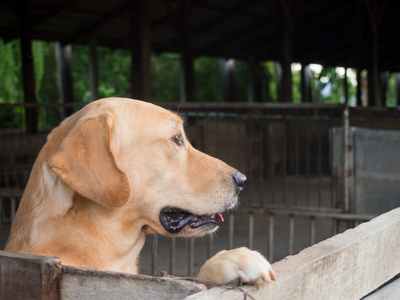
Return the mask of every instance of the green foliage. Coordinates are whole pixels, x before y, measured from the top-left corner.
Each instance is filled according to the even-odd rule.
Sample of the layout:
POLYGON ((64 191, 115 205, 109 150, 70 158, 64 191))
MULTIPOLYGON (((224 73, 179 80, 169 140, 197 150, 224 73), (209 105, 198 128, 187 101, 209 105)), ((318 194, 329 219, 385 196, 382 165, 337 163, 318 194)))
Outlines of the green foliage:
POLYGON ((389 78, 387 90, 386 99, 386 106, 389 107, 396 107, 397 105, 395 89, 395 77, 392 73, 389 78))
POLYGON ((151 56, 151 65, 152 87, 152 100, 156 102, 167 102, 165 101, 180 102, 180 57, 178 54, 168 53, 164 53, 157 55, 153 53, 151 56))
POLYGON ((266 61, 268 62, 263 62, 261 63, 262 73, 262 95, 263 99, 267 102, 277 102, 278 100, 278 84, 276 68, 276 63, 271 61, 266 61))
POLYGON ((220 72, 220 68, 218 58, 203 57, 197 58, 194 62, 196 92, 197 96, 196 100, 199 102, 221 102, 223 97, 222 96, 222 80, 220 72))
POLYGON ((293 103, 301 103, 302 101, 302 89, 301 72, 301 68, 292 68, 292 93, 293 103))
POLYGON ((247 62, 240 60, 235 60, 235 70, 236 90, 235 101, 240 102, 246 102, 248 98, 248 82, 249 78, 248 71, 248 66, 247 62))
MULTIPOLYGON (((119 49, 115 50, 105 47, 98 47, 99 97, 119 96, 124 97, 131 97, 131 58, 130 51, 119 49)), ((36 95, 39 103, 60 102, 59 84, 53 43, 48 43, 40 41, 33 41, 32 48, 34 63, 36 95)), ((176 102, 180 100, 180 78, 181 74, 179 54, 168 53, 156 54, 151 54, 152 100, 157 102, 168 101, 176 102)), ((23 103, 23 95, 20 45, 18 40, 14 40, 7 43, 0 39, 0 103, 23 103)), ((194 64, 197 102, 222 102, 222 83, 221 72, 218 58, 204 57, 197 57, 194 64)), ((327 67, 314 73, 312 80, 312 102, 333 103, 344 103, 344 78, 342 69, 331 67, 327 67)), ((89 76, 89 47, 84 45, 72 45, 71 64, 74 88, 75 102, 86 103, 90 101, 89 76)), ((260 62, 261 89, 263 101, 272 102, 278 102, 278 81, 275 62, 260 62)), ((246 61, 235 60, 236 90, 235 101, 247 102, 248 94, 248 65, 246 61)), ((296 67, 292 70, 293 90, 293 102, 301 103, 301 71, 296 67)), ((348 92, 350 103, 355 103, 356 91, 356 83, 354 79, 354 71, 348 69, 348 92)), ((389 78, 386 106, 396 106, 394 75, 389 78)), ((46 118, 58 118, 57 112, 52 116, 48 112, 46 118)), ((2 112, 1 118, 9 117, 10 112, 2 112)), ((22 116, 15 123, 20 124, 22 116)))
POLYGON ((22 86, 21 63, 20 45, 18 40, 11 41, 6 44, 1 38, 0 40, 0 103, 13 103, 22 102, 23 97, 22 86))
MULTIPOLYGON (((326 67, 318 74, 314 74, 314 77, 312 81, 312 96, 313 102, 330 103, 345 103, 345 92, 344 85, 345 79, 344 74, 344 70, 334 67, 326 67)), ((353 71, 350 69, 348 69, 348 80, 347 78, 348 86, 348 95, 349 103, 354 105, 356 101, 356 83, 350 79, 355 76, 353 71)))
POLYGON ((42 84, 42 80, 44 75, 45 70, 44 66, 45 60, 45 52, 47 48, 47 46, 45 42, 39 41, 33 41, 32 44, 32 52, 34 64, 35 82, 35 87, 36 97, 39 98, 41 97, 39 96, 42 84))

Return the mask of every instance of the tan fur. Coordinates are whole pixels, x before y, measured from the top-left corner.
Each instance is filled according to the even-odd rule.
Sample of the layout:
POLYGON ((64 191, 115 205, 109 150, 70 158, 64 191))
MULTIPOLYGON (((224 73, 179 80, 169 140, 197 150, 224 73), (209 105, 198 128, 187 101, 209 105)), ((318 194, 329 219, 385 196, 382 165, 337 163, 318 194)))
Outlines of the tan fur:
MULTIPOLYGON (((186 139, 181 118, 175 114, 154 105, 136 100, 120 98, 111 98, 95 101, 65 120, 51 132, 35 163, 6 246, 6 250, 41 255, 59 256, 64 264, 123 272, 137 273, 137 259, 147 234, 157 233, 169 236, 202 236, 213 231, 205 225, 194 229, 186 226, 177 234, 168 233, 159 221, 160 211, 165 207, 179 207, 197 215, 214 215, 237 205, 237 187, 232 177, 237 171, 220 161, 194 149, 186 139), (175 144, 174 137, 181 135, 182 145, 175 144)), ((226 281, 228 274, 220 274, 220 282, 226 281)), ((263 278, 265 271, 259 270, 259 278, 263 278)))

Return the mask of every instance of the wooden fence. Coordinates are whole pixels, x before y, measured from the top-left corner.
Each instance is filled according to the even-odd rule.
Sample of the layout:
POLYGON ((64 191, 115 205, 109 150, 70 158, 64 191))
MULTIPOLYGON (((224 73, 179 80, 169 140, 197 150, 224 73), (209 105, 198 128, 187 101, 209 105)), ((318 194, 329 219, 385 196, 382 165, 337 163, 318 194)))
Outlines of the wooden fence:
MULTIPOLYGON (((270 284, 261 284, 257 286, 243 286, 239 288, 233 288, 226 286, 217 286, 207 290, 205 286, 188 279, 183 279, 134 275, 63 266, 57 257, 43 257, 0 251, 0 299, 154 299, 243 299, 247 298, 258 299, 359 299, 367 295, 400 273, 400 207, 374 219, 304 250, 296 255, 287 257, 273 265, 277 275, 277 281, 270 284)), ((372 293, 368 298, 374 299, 372 293)))

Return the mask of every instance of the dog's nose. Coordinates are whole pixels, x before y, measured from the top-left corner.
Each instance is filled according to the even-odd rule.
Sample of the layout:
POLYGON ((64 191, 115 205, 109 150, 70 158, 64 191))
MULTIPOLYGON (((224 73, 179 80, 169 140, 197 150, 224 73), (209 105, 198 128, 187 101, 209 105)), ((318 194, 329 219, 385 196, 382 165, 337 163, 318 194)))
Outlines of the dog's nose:
POLYGON ((247 180, 246 176, 243 174, 239 172, 237 172, 232 176, 237 186, 240 191, 242 190, 247 180))

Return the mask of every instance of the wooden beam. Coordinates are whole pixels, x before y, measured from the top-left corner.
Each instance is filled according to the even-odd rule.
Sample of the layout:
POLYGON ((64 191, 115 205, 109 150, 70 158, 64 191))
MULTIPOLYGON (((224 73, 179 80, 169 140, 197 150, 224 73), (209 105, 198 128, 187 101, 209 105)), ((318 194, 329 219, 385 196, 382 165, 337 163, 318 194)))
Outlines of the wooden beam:
MULTIPOLYGON (((221 14, 207 21, 196 27, 191 30, 193 37, 204 33, 208 31, 216 28, 221 23, 229 21, 229 19, 233 18, 238 15, 243 13, 246 9, 250 9, 255 2, 246 0, 236 5, 224 10, 224 13, 221 14)), ((171 40, 168 44, 171 46, 179 43, 180 37, 171 40)), ((205 4, 201 7, 208 7, 210 6, 205 4)), ((192 4, 191 8, 194 9, 195 5, 192 4)))
POLYGON ((128 1, 128 3, 122 6, 118 9, 112 12, 106 16, 101 18, 96 21, 89 24, 83 27, 78 31, 80 36, 81 36, 85 37, 94 35, 97 30, 103 26, 107 25, 109 23, 125 14, 132 9, 131 8, 132 3, 128 1))
POLYGON ((172 280, 167 278, 163 278, 140 275, 133 275, 124 273, 106 272, 102 271, 65 266, 63 268, 61 290, 61 299, 81 300, 79 299, 135 299, 139 300, 144 299, 182 299, 195 293, 205 290, 205 286, 182 280, 172 280))
POLYGON ((400 243, 400 207, 346 232, 335 236, 306 249, 296 255, 288 257, 272 265, 277 275, 277 281, 272 283, 266 283, 255 286, 245 286, 240 289, 217 287, 198 293, 186 298, 188 300, 206 299, 215 300, 225 299, 236 300, 243 299, 245 293, 250 299, 305 299, 309 300, 330 299, 360 299, 390 280, 400 272, 400 252, 398 248, 400 243))
POLYGON ((63 1, 49 12, 45 13, 45 15, 34 22, 33 26, 31 27, 35 28, 58 16, 63 13, 64 13, 70 9, 79 0, 72 0, 68 1, 63 1))
POLYGON ((150 60, 151 50, 150 25, 148 3, 146 0, 132 1, 131 16, 131 22, 130 35, 129 39, 131 43, 131 53, 132 59, 131 76, 132 98, 148 101, 151 101, 151 77, 150 60))
POLYGON ((59 258, 53 257, 46 257, 23 254, 0 251, 0 299, 21 299, 44 300, 53 300, 60 299, 59 293, 61 270, 61 262, 59 258))

